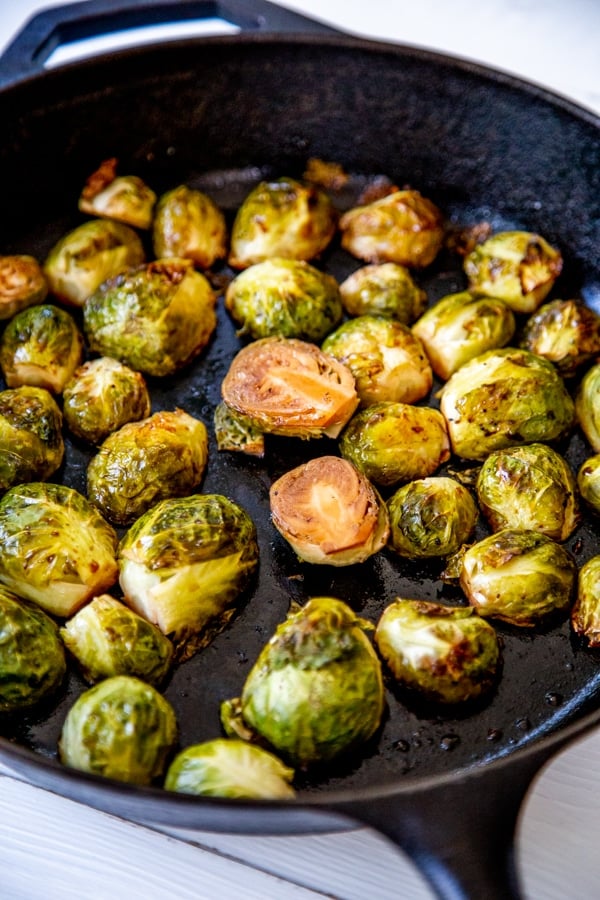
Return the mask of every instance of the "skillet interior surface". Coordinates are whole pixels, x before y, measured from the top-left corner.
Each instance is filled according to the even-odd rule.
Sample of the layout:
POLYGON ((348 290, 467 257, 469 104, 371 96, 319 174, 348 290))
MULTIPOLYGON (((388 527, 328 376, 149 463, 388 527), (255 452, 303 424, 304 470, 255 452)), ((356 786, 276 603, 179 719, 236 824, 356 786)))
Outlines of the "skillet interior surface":
MULTIPOLYGON (((118 156, 120 171, 139 174, 158 192, 184 182, 207 191, 231 215, 251 187, 264 175, 301 175, 310 156, 338 162, 352 175, 348 188, 333 198, 341 209, 353 203, 368 179, 378 174, 418 189, 440 206, 450 223, 462 226, 488 220, 494 229, 519 228, 540 232, 564 254, 564 269, 551 297, 582 297, 600 312, 600 131, 594 118, 517 81, 428 53, 345 39, 276 39, 255 36, 178 43, 69 66, 0 93, 3 139, 0 147, 1 253, 28 252, 42 260, 56 239, 82 220, 76 209, 82 182, 103 158, 118 156)), ((209 461, 201 491, 227 494, 247 509, 258 527, 261 556, 260 575, 230 625, 211 645, 174 671, 163 691, 177 711, 182 746, 219 735, 219 702, 238 695, 251 665, 293 601, 324 593, 339 596, 372 622, 397 595, 462 602, 461 593, 439 581, 443 563, 402 561, 386 549, 363 565, 339 569, 300 563, 269 521, 268 492, 272 480, 307 458, 337 451, 335 441, 296 441, 270 437, 264 461, 216 451, 211 419, 230 360, 242 344, 220 301, 217 335, 203 355, 176 377, 150 381, 154 411, 178 406, 206 422, 210 437, 209 461)), ((505 644, 503 673, 496 692, 480 708, 448 712, 416 707, 388 684, 388 711, 380 733, 356 755, 297 781, 307 795, 325 790, 364 788, 452 770, 504 756, 578 718, 596 706, 600 687, 598 656, 573 640, 567 620, 533 631, 497 626, 505 644)), ((3 738, 53 760, 65 713, 85 685, 73 670, 59 700, 31 715, 5 718, 0 725, 3 738)), ((432 301, 465 285, 458 258, 445 251, 428 270, 415 276, 432 301)), ((66 461, 58 477, 84 493, 89 450, 67 438, 66 461)), ((580 564, 598 552, 597 523, 588 518, 566 544, 580 564)), ((360 264, 334 243, 318 264, 341 280, 360 264)), ((575 470, 592 451, 577 432, 563 449, 575 470)), ((225 282, 233 273, 225 266, 214 274, 225 282)))

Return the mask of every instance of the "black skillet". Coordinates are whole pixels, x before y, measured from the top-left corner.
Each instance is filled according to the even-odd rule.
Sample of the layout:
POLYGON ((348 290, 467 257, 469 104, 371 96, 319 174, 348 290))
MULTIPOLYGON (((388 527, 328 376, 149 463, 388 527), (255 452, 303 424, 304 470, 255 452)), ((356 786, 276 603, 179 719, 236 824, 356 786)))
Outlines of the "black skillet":
MULTIPOLYGON (((118 156, 121 171, 141 174, 158 192, 183 182, 205 189, 231 214, 252 185, 263 175, 301 175, 309 156, 341 163, 351 175, 349 190, 335 198, 340 207, 354 201, 367 180, 378 174, 419 189, 441 206, 451 223, 464 226, 487 219, 495 229, 514 227, 538 231, 563 251, 566 266, 553 296, 581 296, 600 310, 600 121, 592 114, 540 88, 480 66, 422 50, 350 38, 260 0, 215 3, 166 0, 138 4, 93 0, 34 16, 0 60, 0 253, 28 252, 42 258, 57 238, 80 221, 75 204, 84 179, 103 158, 118 156), (215 16, 241 26, 240 35, 182 40, 123 51, 45 71, 44 62, 57 45, 131 26, 215 16)), ((84 686, 74 672, 57 703, 33 715, 2 723, 1 762, 42 787, 132 820, 193 829, 250 833, 292 833, 340 830, 358 822, 370 824, 409 852, 441 898, 518 896, 512 837, 521 801, 533 777, 555 752, 599 722, 600 670, 597 657, 571 638, 568 622, 559 621, 534 634, 503 627, 504 673, 489 703, 457 715, 416 707, 388 689, 389 711, 380 733, 362 752, 322 772, 301 778, 299 799, 294 803, 205 800, 114 783, 63 768, 56 760, 56 743, 67 708, 84 686)), ((324 593, 337 595, 373 621, 397 594, 461 602, 459 595, 440 583, 440 564, 401 563, 386 551, 362 566, 339 570, 300 564, 269 524, 267 498, 271 480, 309 455, 336 451, 336 443, 271 440, 263 462, 217 452, 212 438, 204 491, 227 493, 245 506, 257 522, 261 548, 261 576, 230 626, 204 651, 176 671, 164 691, 179 713, 182 746, 219 734, 218 707, 222 699, 237 695, 252 662, 293 600, 324 593)), ((217 337, 205 354, 178 377, 151 384, 155 409, 181 406, 210 425, 223 374, 241 342, 221 308, 217 337)), ((464 284, 457 259, 448 252, 419 277, 432 300, 464 284)), ((69 441, 63 480, 84 491, 88 451, 69 441)), ((586 521, 567 544, 580 563, 599 551, 595 524, 586 521)), ((340 278, 359 265, 335 245, 320 263, 340 278)), ((564 449, 575 469, 590 449, 577 433, 564 449)))

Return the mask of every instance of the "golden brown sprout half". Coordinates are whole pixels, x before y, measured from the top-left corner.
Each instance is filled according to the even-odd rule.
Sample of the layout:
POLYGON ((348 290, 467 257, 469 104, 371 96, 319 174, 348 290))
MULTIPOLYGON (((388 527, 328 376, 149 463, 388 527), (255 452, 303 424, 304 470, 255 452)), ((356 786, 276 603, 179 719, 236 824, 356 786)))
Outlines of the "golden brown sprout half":
POLYGON ((0 320, 8 319, 26 307, 43 303, 48 293, 48 286, 42 269, 36 259, 27 255, 8 255, 0 257, 0 320))
POLYGON ((304 438, 327 436, 336 438, 353 413, 359 403, 353 376, 349 369, 311 343, 293 339, 270 337, 250 343, 236 355, 222 384, 222 396, 225 403, 236 412, 246 416, 254 427, 267 433, 304 438))
POLYGON ((270 492, 271 514, 274 525, 292 547, 300 559, 310 563, 340 566, 361 563, 385 546, 389 533, 389 524, 385 504, 368 480, 351 462, 334 456, 324 456, 309 461, 285 474, 272 485, 270 492))
POLYGON ((80 211, 95 216, 112 219, 140 229, 148 229, 152 223, 153 211, 156 200, 156 195, 141 178, 135 175, 117 176, 117 158, 111 158, 102 162, 97 170, 89 176, 79 198, 78 206, 80 211))

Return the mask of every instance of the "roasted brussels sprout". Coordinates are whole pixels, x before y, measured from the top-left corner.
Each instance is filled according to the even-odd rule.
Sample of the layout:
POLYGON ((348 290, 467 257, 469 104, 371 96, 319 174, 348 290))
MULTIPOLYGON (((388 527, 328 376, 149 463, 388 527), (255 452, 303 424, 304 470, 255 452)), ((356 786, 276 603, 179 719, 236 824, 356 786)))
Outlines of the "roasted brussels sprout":
POLYGON ((270 337, 255 341, 245 347, 236 355, 222 384, 222 398, 232 410, 247 417, 253 426, 265 432, 286 436, 305 438, 327 436, 336 438, 359 404, 353 376, 349 369, 311 343, 289 338, 270 337))
POLYGON ((526 322, 522 336, 521 345, 532 352, 547 359, 555 365, 564 378, 575 375, 582 365, 600 355, 600 316, 581 300, 570 299, 568 300, 554 300, 541 306, 526 322))
POLYGON ((46 298, 48 291, 48 286, 41 267, 35 258, 29 255, 0 255, 0 320, 10 319, 13 315, 30 306, 42 304, 46 298))
POLYGON ((576 566, 572 557, 565 548, 544 534, 529 530, 505 529, 470 546, 462 556, 459 579, 462 588, 469 602, 482 616, 496 618, 517 626, 534 626, 549 614, 567 611, 571 603, 576 577, 576 566))
POLYGON ((87 476, 87 493, 89 499, 109 521, 119 525, 128 525, 159 501, 168 498, 185 496, 200 484, 206 466, 208 454, 208 438, 206 428, 202 422, 179 409, 172 411, 162 410, 141 421, 128 423, 108 436, 88 465, 87 476))
POLYGON ((577 483, 581 497, 595 513, 600 513, 600 454, 595 454, 586 460, 580 467, 577 473, 577 483))
POLYGON ((435 476, 409 482, 398 489, 387 501, 390 524, 389 545, 398 555, 411 558, 446 557, 456 552, 471 537, 477 521, 478 513, 474 499, 467 488, 454 479, 447 477, 435 476))
POLYGON ((216 327, 216 296, 206 277, 195 270, 190 260, 176 259, 157 260, 107 280, 87 300, 83 309, 85 331, 92 350, 120 361, 134 369, 152 376, 171 375, 197 357, 208 343, 216 327))
POLYGON ((530 313, 537 309, 550 291, 562 269, 563 263, 561 253, 538 234, 522 231, 508 231, 495 234, 477 246, 465 257, 464 266, 471 291, 501 299, 517 313, 530 313))
POLYGON ((221 713, 222 723, 227 733, 234 735, 239 727, 249 729, 266 741, 286 760, 297 767, 326 762, 368 740, 379 727, 385 705, 381 665, 369 639, 363 629, 368 625, 342 601, 329 597, 314 597, 298 610, 290 613, 261 652, 246 680, 240 698, 223 703, 221 713))
POLYGON ((561 377, 551 363, 527 351, 514 348, 504 348, 487 352, 462 365, 444 385, 440 393, 440 409, 446 420, 454 453, 463 458, 482 460, 492 451, 526 443, 549 442, 565 437, 574 423, 574 405, 561 377))
POLYGON ((235 451, 258 457, 263 457, 265 452, 265 440, 263 432, 256 428, 247 417, 234 411, 223 402, 216 405, 213 420, 218 451, 235 451))
POLYGON ((396 680, 403 686, 432 702, 450 704, 473 700, 485 695, 495 684, 501 661, 500 643, 494 628, 471 608, 449 606, 438 603, 398 598, 385 609, 377 625, 375 639, 379 651, 396 680))
POLYGON ((327 194, 314 185, 304 184, 292 178, 283 177, 272 181, 262 181, 251 191, 237 211, 231 231, 229 262, 234 268, 242 269, 271 257, 282 257, 300 260, 310 260, 316 257, 328 246, 336 231, 337 215, 327 194))
POLYGON ((32 600, 49 613, 63 617, 69 617, 90 598, 105 591, 116 582, 118 574, 116 555, 118 540, 116 532, 81 494, 67 486, 49 483, 34 482, 11 487, 0 500, 0 582, 20 596, 32 600))
POLYGON ((581 381, 575 397, 575 410, 577 422, 592 448, 596 453, 600 453, 600 363, 597 363, 586 372, 581 381))
POLYGON ((173 647, 169 639, 155 626, 109 594, 102 594, 88 603, 66 622, 59 632, 64 644, 76 660, 87 681, 94 683, 108 677, 119 675, 135 676, 158 687, 167 675, 173 656, 173 647))
POLYGON ((177 725, 175 712, 169 702, 152 686, 133 676, 118 675, 103 680, 80 695, 68 712, 62 730, 59 743, 59 756, 62 763, 72 768, 137 785, 146 785, 163 775, 170 755, 173 751, 177 740, 177 725))
POLYGON ((26 384, 42 387, 57 394, 61 393, 63 388, 83 359, 83 337, 73 317, 65 310, 50 304, 43 304, 29 307, 16 314, 8 323, 0 339, 0 365, 8 387, 14 387, 26 384))
POLYGON ((354 415, 340 436, 339 446, 342 456, 352 462, 374 483, 381 486, 391 486, 431 475, 450 457, 450 444, 444 416, 435 408, 392 402, 372 404, 354 415))
POLYGON ((227 252, 227 228, 224 214, 210 197, 202 192, 185 185, 181 185, 162 194, 157 205, 153 226, 153 247, 155 256, 159 258, 173 257, 190 259, 195 265, 202 269, 208 269, 217 261, 224 258, 227 252))
POLYGON ((480 507, 492 530, 497 531, 507 528, 527 529, 541 532, 558 541, 564 541, 573 533, 580 519, 575 477, 569 465, 561 455, 545 444, 536 443, 492 452, 484 461, 477 478, 476 489, 480 507))
POLYGON ((348 367, 356 380, 356 390, 363 406, 383 401, 413 403, 425 397, 432 387, 432 370, 420 339, 411 332, 410 328, 397 321, 378 316, 363 316, 347 320, 328 336, 322 344, 322 350, 348 367))
POLYGON ((275 258, 248 267, 230 282, 225 295, 225 307, 239 326, 241 334, 247 334, 256 339, 275 335, 319 342, 340 322, 343 312, 338 284, 334 278, 302 260, 275 258))
POLYGON ((596 648, 600 646, 600 556, 594 556, 586 561, 579 570, 576 598, 571 613, 571 624, 575 633, 585 639, 589 647, 596 648))
POLYGON ((151 227, 156 195, 141 178, 135 175, 117 175, 117 158, 111 158, 102 162, 98 169, 89 176, 79 198, 78 207, 83 213, 119 221, 140 229, 147 229, 151 227))
POLYGON ((355 257, 370 263, 392 262, 412 268, 424 268, 434 260, 442 246, 444 235, 444 224, 441 212, 434 203, 415 190, 395 190, 389 194, 370 203, 350 209, 342 215, 339 224, 342 234, 342 246, 355 257))
POLYGON ((21 387, 0 391, 0 492, 24 482, 45 480, 57 471, 63 461, 64 445, 62 433, 62 415, 52 395, 44 389, 26 385, 21 387))
POLYGON ((389 532, 388 516, 385 503, 365 476, 350 462, 335 456, 324 456, 313 459, 287 472, 273 483, 270 490, 271 517, 274 525, 300 559, 310 563, 343 566, 361 563, 385 546, 389 532))
POLYGON ((66 384, 63 393, 63 413, 67 426, 74 435, 92 444, 101 444, 107 436, 127 423, 149 417, 151 409, 151 400, 145 380, 140 373, 109 357, 101 357, 85 363, 74 372, 73 376, 66 384))
POLYGON ((167 790, 196 795, 252 799, 291 798, 296 794, 290 783, 294 775, 294 770, 286 766, 273 754, 262 748, 239 739, 215 739, 187 747, 174 758, 167 771, 164 786, 167 790))
POLYGON ((64 647, 60 639, 57 624, 34 603, 18 597, 0 585, 0 712, 9 713, 31 707, 54 692, 61 684, 66 673, 66 661, 64 647))
POLYGON ((417 286, 407 268, 392 262, 387 263, 366 265, 358 269, 346 278, 340 285, 340 291, 343 307, 350 316, 379 315, 397 320, 406 325, 410 325, 423 314, 427 303, 427 294, 417 286))
POLYGON ((229 498, 215 494, 198 495, 162 501, 138 519, 124 536, 119 546, 120 582, 127 604, 173 640, 178 660, 186 659, 210 642, 214 635, 225 626, 234 613, 236 601, 248 586, 258 564, 258 547, 255 526, 245 510, 229 498))
POLYGON ((62 237, 51 250, 44 263, 43 268, 50 290, 55 297, 64 303, 79 307, 83 306, 85 301, 104 281, 133 266, 141 265, 146 257, 139 235, 128 225, 108 219, 95 219, 84 223, 62 237))
POLYGON ((486 351, 505 346, 514 335, 516 325, 513 311, 501 300, 488 297, 476 297, 468 291, 446 295, 423 314, 413 326, 412 330, 422 341, 434 373, 443 380, 447 380, 461 365, 486 351))

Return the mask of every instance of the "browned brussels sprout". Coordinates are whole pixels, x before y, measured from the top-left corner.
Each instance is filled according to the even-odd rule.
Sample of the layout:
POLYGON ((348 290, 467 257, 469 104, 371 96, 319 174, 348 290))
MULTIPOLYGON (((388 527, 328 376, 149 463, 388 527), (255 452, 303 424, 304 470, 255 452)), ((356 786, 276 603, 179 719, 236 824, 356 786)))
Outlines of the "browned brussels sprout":
POLYGON ((248 267, 230 282, 225 295, 225 306, 234 320, 240 327, 240 334, 249 335, 255 339, 276 335, 319 342, 341 321, 343 311, 338 284, 334 278, 302 260, 275 258, 248 267))
POLYGON ((55 473, 62 463, 64 452, 64 443, 62 433, 62 417, 59 407, 50 393, 44 389, 31 386, 21 387, 0 391, 0 492, 20 483, 45 480, 55 473))
POLYGON ((190 261, 172 258, 154 261, 105 281, 87 300, 84 307, 84 328, 92 350, 116 359, 136 370, 152 376, 166 376, 174 373, 197 357, 208 343, 216 327, 216 296, 210 284, 204 275, 196 271, 190 261))
POLYGON ((471 608, 457 607, 431 602, 398 598, 385 609, 377 625, 375 639, 379 651, 395 678, 400 684, 429 701, 445 704, 461 703, 479 698, 489 692, 496 682, 501 662, 500 642, 494 628, 471 608))
POLYGON ((539 531, 558 541, 564 541, 573 533, 580 519, 575 477, 567 461, 557 452, 545 444, 536 443, 492 452, 485 460, 478 474, 476 488, 480 507, 489 524, 495 532, 509 527, 539 531))
POLYGON ((439 411, 433 408, 402 403, 384 402, 371 405, 361 410, 354 415, 340 436, 339 446, 342 456, 352 462, 376 485, 391 486, 431 475, 450 458, 450 445, 445 419, 439 411))
POLYGON ((88 465, 87 476, 87 488, 88 498, 108 520, 118 525, 128 525, 161 500, 173 497, 182 497, 192 492, 200 483, 207 463, 208 449, 207 431, 203 423, 180 409, 160 411, 141 421, 128 423, 108 436, 88 465))
POLYGON ((432 370, 420 339, 414 335, 409 327, 399 322, 379 316, 362 316, 346 321, 328 336, 322 344, 322 349, 348 367, 355 379, 357 392, 362 406, 384 401, 414 403, 426 396, 432 387, 433 379, 432 370))
POLYGON ((554 613, 565 612, 571 604, 577 571, 574 559, 564 547, 542 533, 529 530, 505 529, 470 546, 462 555, 459 580, 469 602, 482 616, 496 618, 517 626, 525 627, 537 625, 546 617, 554 613))
POLYGON ((29 306, 42 304, 46 298, 48 291, 48 286, 42 268, 34 257, 27 255, 0 255, 0 320, 10 319, 14 315, 29 306))
POLYGON ((340 284, 340 291, 343 305, 349 316, 380 315, 397 320, 409 326, 424 312, 427 302, 427 296, 424 290, 418 287, 407 268, 396 263, 390 262, 363 266, 355 271, 340 284))
POLYGON ((135 175, 117 175, 117 158, 111 158, 102 162, 98 169, 89 176, 79 198, 78 207, 83 212, 95 216, 119 221, 131 226, 142 229, 148 229, 152 223, 153 211, 156 200, 156 195, 141 178, 135 175))
POLYGON ((283 177, 272 181, 261 181, 248 195, 238 210, 231 231, 229 262, 234 268, 242 269, 271 257, 282 257, 300 260, 310 260, 320 255, 333 238, 337 225, 337 216, 330 200, 326 193, 314 185, 304 184, 292 178, 283 177))
POLYGON ((539 307, 553 286, 562 269, 563 261, 560 252, 538 234, 522 231, 508 231, 493 235, 477 246, 464 259, 464 269, 468 277, 470 289, 474 292, 500 298, 517 313, 531 313, 539 307))
POLYGON ((596 363, 586 372, 581 381, 575 397, 575 410, 578 424, 595 453, 600 453, 600 363, 596 363))
POLYGON ((363 206, 354 207, 343 214, 339 223, 342 234, 342 246, 354 256, 370 263, 392 262, 412 268, 422 268, 432 263, 442 246, 444 235, 443 216, 435 204, 415 190, 395 190, 387 195, 363 206))
POLYGON ((270 490, 271 519, 279 532, 294 550, 300 559, 310 563, 342 566, 361 563, 384 547, 390 531, 385 503, 368 480, 351 462, 334 456, 325 456, 316 458, 284 474, 273 483, 270 490))
POLYGON ((354 378, 349 369, 311 343, 289 338, 270 337, 255 341, 243 348, 234 358, 222 385, 223 400, 235 412, 246 416, 251 424, 265 433, 304 438, 327 436, 336 438, 359 404, 354 378))
POLYGON ((153 247, 155 256, 159 258, 173 257, 190 259, 195 265, 202 269, 208 269, 216 262, 226 256, 227 248, 227 228, 224 214, 210 197, 202 192, 184 185, 180 185, 162 195, 157 205, 153 226, 153 247))
POLYGON ((410 482, 399 488, 387 501, 390 524, 389 546, 399 555, 410 558, 445 557, 455 553, 472 535, 478 516, 476 504, 468 489, 457 481, 449 477, 435 476, 410 482))
POLYGON ((596 313, 581 300, 570 299, 568 300, 554 300, 542 306, 527 320, 523 333, 521 345, 532 352, 547 359, 555 365, 564 378, 575 375, 582 365, 600 355, 600 316, 596 313))
POLYGON ((102 357, 87 362, 77 369, 63 390, 63 412, 65 421, 71 432, 80 438, 93 444, 100 444, 107 436, 127 423, 148 417, 151 410, 150 396, 144 378, 140 373, 109 357, 102 357))
POLYGON ((577 473, 577 483, 581 496, 588 506, 597 513, 600 513, 600 453, 588 458, 580 467, 577 473))
POLYGON ((596 648, 600 646, 600 556, 594 556, 586 561, 579 570, 576 598, 571 613, 571 622, 574 632, 584 638, 590 648, 596 648))

